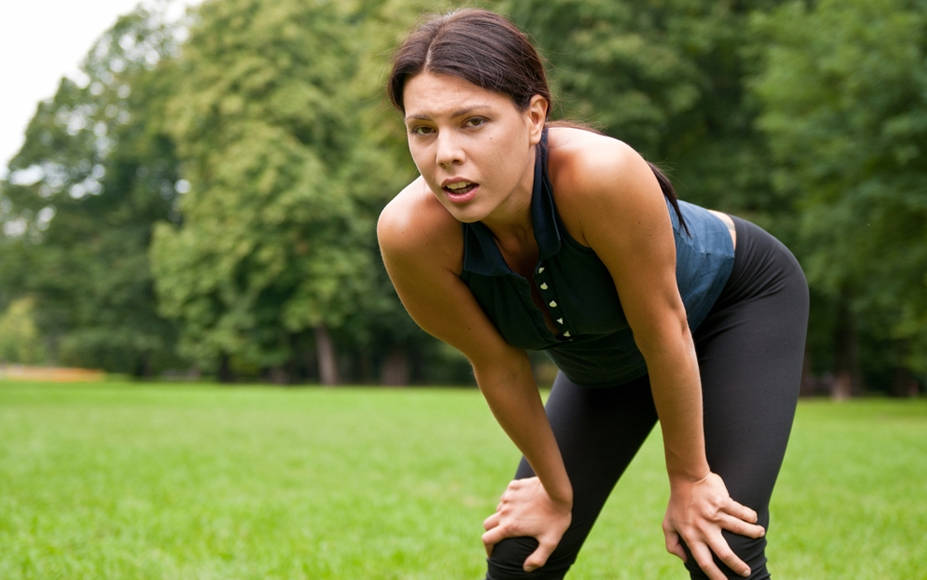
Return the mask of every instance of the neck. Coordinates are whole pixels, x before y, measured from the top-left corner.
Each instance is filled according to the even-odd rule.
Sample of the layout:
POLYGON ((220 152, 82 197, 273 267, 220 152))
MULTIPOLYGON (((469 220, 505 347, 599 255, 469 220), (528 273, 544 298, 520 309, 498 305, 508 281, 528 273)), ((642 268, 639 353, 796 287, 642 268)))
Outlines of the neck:
POLYGON ((499 223, 495 222, 489 223, 483 222, 490 230, 501 255, 511 270, 525 277, 530 279, 539 254, 539 248, 534 235, 530 212, 530 203, 524 207, 519 219, 499 223))
POLYGON ((532 157, 516 187, 503 204, 499 206, 495 212, 480 221, 489 228, 501 249, 508 251, 516 252, 523 247, 536 248, 536 243, 533 232, 533 225, 531 215, 531 204, 534 185, 534 171, 536 159, 532 157))

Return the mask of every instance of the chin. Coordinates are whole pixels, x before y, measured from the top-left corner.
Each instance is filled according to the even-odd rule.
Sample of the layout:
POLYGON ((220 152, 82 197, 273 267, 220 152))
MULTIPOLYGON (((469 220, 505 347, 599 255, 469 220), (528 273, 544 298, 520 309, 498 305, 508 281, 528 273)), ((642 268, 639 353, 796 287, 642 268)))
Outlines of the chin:
POLYGON ((462 223, 475 223, 480 221, 484 218, 480 217, 464 217, 454 216, 457 220, 458 221, 462 223))
POLYGON ((442 200, 442 205, 449 214, 456 220, 462 223, 474 223, 483 220, 486 216, 485 212, 473 207, 461 207, 452 203, 442 200))
POLYGON ((449 212, 452 216, 456 220, 462 223, 473 223, 481 221, 485 216, 481 214, 476 214, 472 212, 452 211, 449 210, 449 212))

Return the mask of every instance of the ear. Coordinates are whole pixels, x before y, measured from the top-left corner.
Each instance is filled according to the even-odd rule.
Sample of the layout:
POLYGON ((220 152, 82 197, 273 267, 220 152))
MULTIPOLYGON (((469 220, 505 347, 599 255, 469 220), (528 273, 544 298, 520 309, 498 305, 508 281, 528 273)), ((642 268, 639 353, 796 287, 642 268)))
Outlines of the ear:
POLYGON ((547 118, 549 104, 547 99, 540 95, 534 95, 531 99, 525 112, 525 119, 528 125, 529 130, 530 144, 535 145, 540 142, 542 134, 547 118))

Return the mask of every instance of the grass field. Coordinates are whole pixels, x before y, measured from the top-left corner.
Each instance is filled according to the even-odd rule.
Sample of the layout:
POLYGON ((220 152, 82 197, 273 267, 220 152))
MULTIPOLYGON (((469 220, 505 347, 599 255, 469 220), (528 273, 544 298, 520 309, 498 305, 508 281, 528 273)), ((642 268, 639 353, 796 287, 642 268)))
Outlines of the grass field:
MULTIPOLYGON (((76 385, 0 382, 0 578, 383 579, 482 578, 481 520, 491 512, 518 458, 475 390, 301 389, 103 383, 76 385)), ((841 403, 802 401, 774 503, 769 553, 773 576, 782 579, 927 579, 927 401, 864 400, 841 403)), ((687 579, 679 561, 664 552, 660 523, 667 493, 658 433, 654 433, 612 496, 570 577, 574 579, 687 579)))

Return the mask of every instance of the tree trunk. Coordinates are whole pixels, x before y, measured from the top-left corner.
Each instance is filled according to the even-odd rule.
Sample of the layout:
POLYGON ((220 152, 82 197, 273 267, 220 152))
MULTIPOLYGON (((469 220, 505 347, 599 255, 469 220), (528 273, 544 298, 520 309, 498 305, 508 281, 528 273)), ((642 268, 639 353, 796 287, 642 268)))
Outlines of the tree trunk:
POLYGON ((291 383, 291 374, 286 367, 287 366, 280 365, 269 368, 271 369, 267 373, 268 378, 274 385, 287 385, 291 383))
POLYGON ((133 377, 143 379, 151 378, 153 374, 150 354, 143 354, 136 360, 133 372, 133 377))
POLYGON ((381 368, 380 379, 381 384, 391 386, 404 386, 409 384, 411 373, 411 367, 409 357, 405 349, 396 347, 392 349, 384 361, 381 368))
POLYGON ((847 299, 841 299, 838 308, 838 313, 834 339, 835 350, 834 373, 834 379, 831 385, 831 398, 838 400, 843 400, 849 398, 860 389, 860 379, 858 349, 858 339, 854 315, 850 307, 847 299))
POLYGON ((323 325, 319 325, 314 329, 319 370, 320 383, 329 386, 337 385, 339 381, 334 345, 327 327, 323 325))
POLYGON ((813 396, 818 385, 818 381, 814 375, 811 360, 811 355, 807 347, 805 353, 803 363, 800 387, 800 396, 813 396))
POLYGON ((891 392, 892 396, 901 397, 917 397, 919 389, 917 381, 910 369, 899 366, 895 368, 892 379, 891 392))
POLYGON ((231 383, 235 381, 234 373, 231 368, 230 357, 227 353, 220 354, 220 361, 218 371, 217 370, 218 380, 222 383, 231 383))

